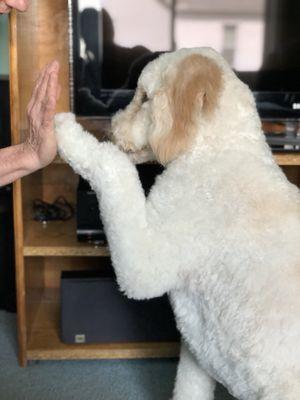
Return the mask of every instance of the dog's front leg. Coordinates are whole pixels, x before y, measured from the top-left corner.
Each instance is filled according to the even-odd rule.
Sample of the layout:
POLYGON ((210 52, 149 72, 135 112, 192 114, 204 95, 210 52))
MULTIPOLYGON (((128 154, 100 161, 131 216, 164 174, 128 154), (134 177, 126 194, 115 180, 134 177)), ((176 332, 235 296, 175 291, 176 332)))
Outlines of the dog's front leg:
POLYGON ((146 199, 135 167, 126 154, 121 151, 111 143, 99 143, 96 138, 84 131, 80 125, 76 123, 74 115, 70 114, 59 114, 56 118, 56 132, 60 154, 73 168, 77 172, 90 182, 98 197, 102 219, 104 223, 113 263, 121 289, 130 297, 139 299, 159 296, 175 288, 177 279, 176 259, 172 256, 172 250, 168 245, 168 238, 162 237, 155 224, 148 220, 147 215, 146 199), (166 265, 166 259, 172 268, 168 269, 166 265))
POLYGON ((199 365, 197 361, 184 342, 182 342, 180 357, 173 396, 173 400, 214 400, 215 381, 209 376, 206 373, 199 365))

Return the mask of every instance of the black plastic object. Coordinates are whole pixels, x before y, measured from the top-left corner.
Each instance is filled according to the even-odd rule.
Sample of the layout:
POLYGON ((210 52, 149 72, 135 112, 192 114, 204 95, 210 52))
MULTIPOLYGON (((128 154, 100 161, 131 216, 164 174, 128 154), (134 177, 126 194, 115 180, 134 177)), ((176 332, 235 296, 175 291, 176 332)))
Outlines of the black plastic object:
POLYGON ((54 221, 65 221, 71 219, 74 215, 74 208, 63 196, 59 196, 53 203, 48 203, 40 199, 35 199, 33 202, 33 207, 34 219, 41 222, 54 221))
POLYGON ((63 271, 61 279, 61 338, 63 342, 72 344, 77 343, 146 342, 162 342, 179 341, 179 336, 171 307, 167 296, 148 300, 138 301, 129 299, 119 291, 115 278, 111 272, 106 273, 95 271, 63 271))

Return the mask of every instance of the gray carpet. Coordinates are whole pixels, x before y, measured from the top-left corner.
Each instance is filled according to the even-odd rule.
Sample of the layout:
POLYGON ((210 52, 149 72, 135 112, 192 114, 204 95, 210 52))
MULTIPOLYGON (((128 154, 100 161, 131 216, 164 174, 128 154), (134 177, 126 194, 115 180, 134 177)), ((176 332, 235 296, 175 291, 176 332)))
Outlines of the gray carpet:
MULTIPOLYGON (((27 368, 20 368, 17 363, 16 328, 16 320, 15 315, 0 311, 0 400, 7 400, 144 400, 170 400, 176 371, 177 360, 118 360, 108 361, 104 360, 96 361, 53 361, 31 362, 27 368)), ((222 387, 218 386, 215 400, 233 400, 222 387)))

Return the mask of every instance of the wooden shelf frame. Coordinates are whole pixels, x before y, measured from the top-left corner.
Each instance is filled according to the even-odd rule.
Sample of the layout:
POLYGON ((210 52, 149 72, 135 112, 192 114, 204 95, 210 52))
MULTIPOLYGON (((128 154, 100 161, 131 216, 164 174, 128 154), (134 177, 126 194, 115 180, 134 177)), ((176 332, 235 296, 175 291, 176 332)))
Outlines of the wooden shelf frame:
MULTIPOLYGON (((19 364, 24 367, 29 360, 67 359, 130 358, 153 357, 173 357, 178 355, 179 343, 129 343, 89 345, 66 345, 59 340, 59 277, 62 269, 79 268, 83 266, 95 268, 98 261, 105 267, 105 260, 109 254, 107 246, 95 246, 77 243, 75 221, 48 223, 46 227, 31 219, 29 210, 33 199, 39 197, 47 201, 62 190, 66 178, 66 196, 72 196, 71 200, 75 201, 76 180, 70 176, 74 174, 58 156, 49 167, 14 183, 14 218, 17 292, 19 364)), ((29 10, 25 13, 12 12, 10 16, 10 84, 12 144, 16 144, 23 141, 27 131, 27 119, 26 110, 36 78, 40 69, 55 58, 60 64, 60 75, 61 95, 57 107, 57 112, 70 112, 69 85, 68 0, 32 0, 29 10)), ((91 117, 82 117, 78 120, 86 129, 102 140, 106 138, 110 130, 110 119, 91 117)))
POLYGON ((58 221, 50 222, 45 225, 39 222, 32 220, 25 220, 24 227, 24 238, 23 255, 26 257, 105 257, 109 256, 109 251, 107 246, 96 245, 85 243, 80 243, 77 241, 75 220, 74 218, 68 221, 58 221))
POLYGON ((274 157, 278 165, 283 166, 300 166, 300 153, 274 153, 274 157))

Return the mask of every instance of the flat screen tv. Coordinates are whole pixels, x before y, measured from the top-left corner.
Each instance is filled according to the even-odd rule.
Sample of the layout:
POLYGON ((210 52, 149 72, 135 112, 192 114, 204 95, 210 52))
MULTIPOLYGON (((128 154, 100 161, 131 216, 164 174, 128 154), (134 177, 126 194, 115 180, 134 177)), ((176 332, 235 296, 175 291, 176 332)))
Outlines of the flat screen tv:
POLYGON ((146 64, 164 52, 171 51, 184 47, 210 46, 222 53, 237 74, 254 92, 259 112, 263 119, 288 119, 292 120, 300 118, 300 0, 125 0, 72 0, 72 41, 71 52, 73 91, 73 107, 76 115, 83 115, 109 117, 129 103, 133 96, 139 75, 146 64))

